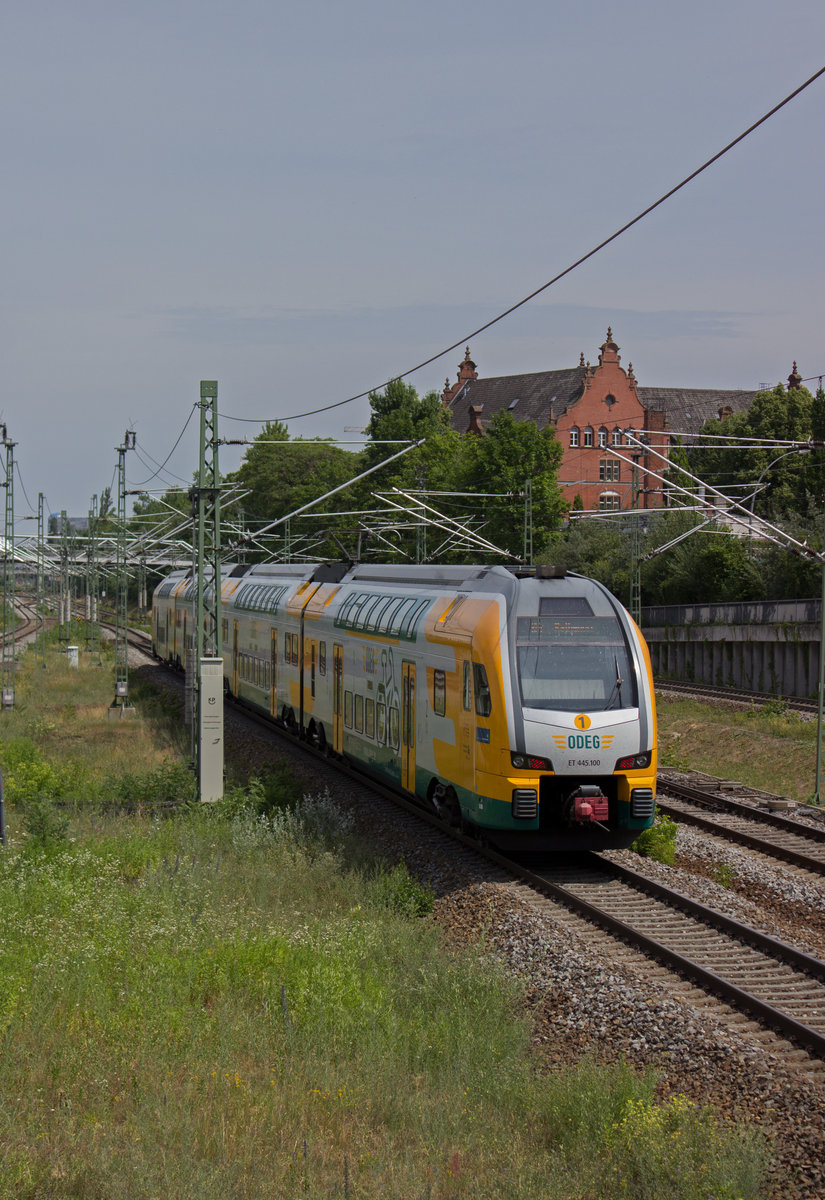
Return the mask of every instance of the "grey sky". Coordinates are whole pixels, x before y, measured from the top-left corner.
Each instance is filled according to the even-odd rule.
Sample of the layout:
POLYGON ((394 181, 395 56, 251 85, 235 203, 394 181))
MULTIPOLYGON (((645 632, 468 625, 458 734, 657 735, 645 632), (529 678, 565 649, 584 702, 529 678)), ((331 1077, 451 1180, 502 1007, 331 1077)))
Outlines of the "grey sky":
MULTIPOLYGON (((820 0, 722 0, 549 3, 429 0, 403 6, 366 0, 279 5, 262 2, 23 3, 7 0, 0 25, 2 164, 2 409, 29 499, 44 491, 49 509, 85 514, 91 495, 110 483, 123 430, 135 427, 141 452, 163 461, 198 398, 200 379, 218 379, 221 413, 270 419, 337 401, 385 380, 458 339, 550 278, 662 194, 823 65, 825 9, 820 0)), ((594 360, 608 323, 642 385, 749 387, 786 378, 795 358, 804 377, 825 372, 822 335, 825 76, 698 180, 563 282, 471 343, 482 375, 573 366, 581 353, 594 360)), ((295 435, 335 435, 368 419, 364 401, 289 426, 295 435)), ((454 352, 412 378, 421 393, 453 379, 461 353, 454 352)), ((188 481, 197 463, 194 421, 168 467, 188 481)), ((141 485, 152 471, 129 455, 129 486, 141 485)), ((221 421, 222 436, 254 436, 255 426, 221 421)), ((236 467, 239 452, 226 450, 221 466, 236 467)), ((30 511, 18 485, 15 510, 30 511)), ((151 488, 175 481, 167 471, 151 488)))

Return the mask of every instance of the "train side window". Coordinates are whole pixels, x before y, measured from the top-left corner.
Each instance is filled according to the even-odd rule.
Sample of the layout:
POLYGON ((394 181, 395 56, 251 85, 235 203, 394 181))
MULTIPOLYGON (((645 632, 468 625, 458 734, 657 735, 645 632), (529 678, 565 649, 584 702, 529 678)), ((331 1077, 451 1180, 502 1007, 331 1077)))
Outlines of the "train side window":
POLYGON ((321 676, 325 676, 327 668, 327 657, 326 642, 322 640, 319 644, 319 672, 321 676))
POLYGON ((314 641, 311 646, 311 696, 314 698, 316 694, 316 644, 314 641))
POLYGON ((377 704, 377 739, 379 744, 383 745, 386 741, 386 707, 385 703, 379 701, 377 704))
POLYGON ((446 675, 444 670, 438 669, 434 671, 433 680, 433 708, 436 715, 444 716, 446 711, 446 675))
POLYGON ((469 712, 472 708, 472 687, 470 665, 468 661, 464 661, 463 666, 463 686, 462 690, 464 710, 469 712))
POLYGON ((355 694, 355 718, 354 723, 356 731, 361 732, 363 731, 364 706, 363 696, 359 694, 355 694))
POLYGON ((491 695, 485 667, 481 664, 473 663, 475 694, 475 705, 476 713, 483 717, 490 717, 492 709, 491 695))
POLYGON ((371 739, 375 737, 375 701, 368 697, 365 702, 365 734, 371 739))
POLYGON ((399 709, 396 707, 389 707, 389 743, 392 748, 398 749, 399 743, 399 709))
POLYGON ((293 665, 299 665, 299 634, 292 634, 292 661, 293 665))
POLYGON ((282 640, 283 644, 283 656, 284 662, 289 663, 291 658, 290 642, 291 634, 285 633, 282 640))
POLYGON ((391 597, 390 602, 383 608, 377 621, 376 627, 378 632, 385 633, 390 632, 393 619, 395 614, 404 602, 404 598, 391 597))
POLYGON ((353 724, 353 693, 347 689, 344 694, 344 719, 345 725, 349 728, 351 728, 353 724))

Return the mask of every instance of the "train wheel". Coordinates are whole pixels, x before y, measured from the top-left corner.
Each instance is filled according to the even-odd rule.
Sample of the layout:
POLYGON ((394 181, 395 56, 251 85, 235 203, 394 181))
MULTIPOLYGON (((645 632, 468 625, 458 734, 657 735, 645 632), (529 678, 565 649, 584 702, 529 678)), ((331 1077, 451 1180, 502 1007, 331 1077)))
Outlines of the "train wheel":
POLYGON ((327 741, 323 725, 324 724, 318 723, 315 734, 315 741, 318 749, 321 753, 326 754, 328 753, 327 741))

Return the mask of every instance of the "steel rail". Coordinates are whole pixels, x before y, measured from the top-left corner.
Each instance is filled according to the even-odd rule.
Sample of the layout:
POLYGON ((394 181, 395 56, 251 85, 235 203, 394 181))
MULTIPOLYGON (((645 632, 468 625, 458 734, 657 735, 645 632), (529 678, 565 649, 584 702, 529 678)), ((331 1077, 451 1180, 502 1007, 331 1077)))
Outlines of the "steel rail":
MULTIPOLYGON (((745 847, 819 875, 825 875, 825 859, 818 859, 803 852, 729 826, 719 821, 669 805, 658 797, 656 803, 659 811, 679 822, 690 825, 745 847)), ((809 827, 797 828, 793 831, 796 836, 807 837, 809 827)), ((761 818, 757 815, 751 817, 756 823, 761 818)), ((819 830, 813 830, 813 834, 818 834, 819 830)), ((810 840, 819 841, 816 836, 810 840)))

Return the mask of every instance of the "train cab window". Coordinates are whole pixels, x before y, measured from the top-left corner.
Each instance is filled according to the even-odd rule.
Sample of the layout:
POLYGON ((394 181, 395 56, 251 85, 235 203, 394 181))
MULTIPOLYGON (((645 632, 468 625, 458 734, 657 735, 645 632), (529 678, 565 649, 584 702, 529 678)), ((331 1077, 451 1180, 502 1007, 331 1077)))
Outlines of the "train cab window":
POLYGON ((318 666, 320 676, 325 676, 327 667, 327 657, 326 642, 322 640, 319 644, 319 653, 318 666))
POLYGON ((463 685, 462 689, 463 703, 464 710, 468 712, 472 710, 472 681, 469 661, 464 661, 463 666, 463 685))
POLYGON ((392 748, 398 749, 399 745, 399 732, 400 728, 399 715, 399 709, 396 707, 389 707, 389 743, 392 748))
POLYGON ((377 704, 377 742, 382 745, 386 743, 386 705, 380 701, 377 704))
POLYGON ((365 735, 371 739, 375 737, 375 701, 368 697, 365 702, 365 735))
MULTIPOLYGON (((517 625, 517 663, 522 702, 525 707, 568 712, 601 711, 637 707, 637 691, 635 674, 623 631, 616 616, 600 616, 560 611, 544 618, 519 618, 517 625)), ((560 605, 570 604, 570 598, 560 599, 560 605)))
POLYGON ((364 701, 362 696, 359 694, 355 694, 355 715, 354 724, 356 731, 363 732, 364 701))
POLYGON ((491 695, 486 670, 482 664, 474 663, 473 668, 474 677, 475 709, 478 716, 487 717, 491 716, 492 706, 491 695))
POLYGON ((352 728, 353 722, 353 693, 347 689, 344 694, 344 723, 348 728, 352 728))
POLYGON ((446 711, 446 675, 444 670, 436 669, 433 675, 433 709, 436 715, 444 716, 446 711))

